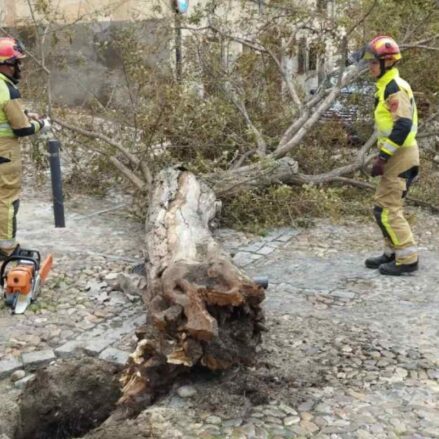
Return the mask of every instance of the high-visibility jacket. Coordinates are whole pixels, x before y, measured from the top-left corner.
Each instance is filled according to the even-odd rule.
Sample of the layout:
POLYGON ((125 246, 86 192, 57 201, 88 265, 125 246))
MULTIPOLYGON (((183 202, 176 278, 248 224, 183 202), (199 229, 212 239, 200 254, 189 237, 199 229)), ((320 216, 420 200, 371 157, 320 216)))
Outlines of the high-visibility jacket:
POLYGON ((418 122, 418 117, 415 100, 410 85, 399 76, 399 72, 397 68, 393 67, 377 80, 376 84, 375 105, 375 127, 378 137, 378 146, 380 150, 380 155, 388 158, 394 154, 399 148, 415 146, 418 122))
POLYGON ((0 143, 2 138, 14 138, 27 136, 37 133, 42 127, 43 123, 36 121, 30 121, 26 115, 22 105, 21 95, 17 87, 12 80, 5 75, 0 73, 0 143))

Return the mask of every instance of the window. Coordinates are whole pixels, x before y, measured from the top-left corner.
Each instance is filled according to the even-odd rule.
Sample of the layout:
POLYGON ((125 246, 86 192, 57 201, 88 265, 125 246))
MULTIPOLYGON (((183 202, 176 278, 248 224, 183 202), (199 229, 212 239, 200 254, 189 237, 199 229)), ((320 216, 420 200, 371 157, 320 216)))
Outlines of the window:
POLYGON ((298 68, 297 70, 298 74, 302 74, 306 72, 307 70, 307 56, 306 39, 304 38, 300 38, 299 42, 297 58, 298 64, 298 68))
POLYGON ((318 57, 319 53, 319 49, 317 45, 315 44, 314 44, 310 46, 308 59, 309 58, 308 70, 314 71, 317 70, 318 57))

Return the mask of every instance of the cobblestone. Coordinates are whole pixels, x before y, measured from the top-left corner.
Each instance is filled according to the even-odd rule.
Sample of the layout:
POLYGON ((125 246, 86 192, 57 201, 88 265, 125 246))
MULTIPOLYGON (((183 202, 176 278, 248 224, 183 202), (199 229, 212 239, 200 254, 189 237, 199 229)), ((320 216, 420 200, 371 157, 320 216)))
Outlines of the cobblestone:
POLYGON ((129 353, 110 347, 106 349, 99 355, 99 358, 116 364, 121 366, 125 365, 128 359, 129 355, 129 353))
MULTIPOLYGON (((420 271, 414 275, 398 278, 388 278, 364 267, 363 260, 381 245, 375 225, 356 222, 335 225, 322 220, 309 229, 280 229, 261 237, 249 236, 230 230, 217 230, 217 237, 251 277, 268 275, 269 283, 265 304, 267 328, 259 354, 259 362, 251 368, 243 369, 236 379, 225 377, 180 385, 158 404, 182 438, 211 437, 232 438, 312 437, 329 439, 430 438, 439 437, 439 297, 436 290, 439 280, 439 218, 418 212, 422 226, 415 229, 422 249, 420 271), (181 388, 190 389, 190 397, 181 397, 181 388), (175 403, 182 422, 175 421, 175 403)), ((27 363, 42 352, 52 352, 45 361, 77 355, 91 355, 124 364, 130 352, 134 330, 144 322, 145 314, 135 283, 128 274, 129 267, 143 258, 136 247, 143 226, 118 217, 98 216, 79 225, 74 222, 65 230, 55 230, 49 244, 40 221, 50 222, 48 205, 25 199, 20 214, 32 219, 20 233, 23 244, 54 253, 56 264, 40 297, 23 318, 12 316, 4 309, 0 309, 0 377, 4 378, 23 368, 22 357, 27 363), (108 230, 118 231, 108 240, 108 230)), ((20 386, 33 375, 27 375, 11 385, 20 386)))
POLYGON ((23 364, 26 369, 32 368, 33 369, 49 363, 56 359, 55 353, 50 348, 46 350, 29 352, 22 353, 22 358, 23 364))
POLYGON ((23 363, 19 359, 13 358, 6 358, 0 361, 0 379, 5 377, 17 370, 23 367, 23 363))

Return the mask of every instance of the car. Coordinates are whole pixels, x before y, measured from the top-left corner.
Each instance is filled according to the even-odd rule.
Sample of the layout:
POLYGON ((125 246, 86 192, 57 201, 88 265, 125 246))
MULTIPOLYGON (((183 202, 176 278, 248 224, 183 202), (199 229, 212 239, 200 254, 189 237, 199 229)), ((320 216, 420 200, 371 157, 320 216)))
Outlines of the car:
MULTIPOLYGON (((349 144, 354 145, 362 145, 369 137, 373 129, 373 114, 375 87, 373 83, 361 77, 360 79, 342 88, 339 95, 328 110, 323 113, 320 119, 321 123, 335 122, 341 125, 347 134, 349 144)), ((311 91, 311 94, 315 94, 325 89, 331 88, 337 85, 338 78, 336 72, 327 76, 317 89, 311 91)))

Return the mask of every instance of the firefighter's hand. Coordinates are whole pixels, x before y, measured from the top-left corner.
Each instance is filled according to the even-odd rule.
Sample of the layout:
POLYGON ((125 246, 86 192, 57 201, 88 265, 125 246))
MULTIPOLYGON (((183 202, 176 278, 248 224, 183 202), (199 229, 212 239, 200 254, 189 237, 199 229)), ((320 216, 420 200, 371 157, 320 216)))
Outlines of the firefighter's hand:
POLYGON ((40 114, 32 112, 26 111, 26 114, 28 118, 32 120, 38 121, 43 118, 42 117, 40 114))
POLYGON ((382 156, 378 156, 374 159, 371 171, 371 176, 374 177, 383 175, 384 171, 384 167, 387 161, 387 160, 382 157, 382 156))
POLYGON ((42 118, 44 119, 39 119, 38 122, 40 123, 41 127, 40 131, 39 132, 43 134, 44 133, 46 133, 51 130, 51 122, 49 118, 42 118))

